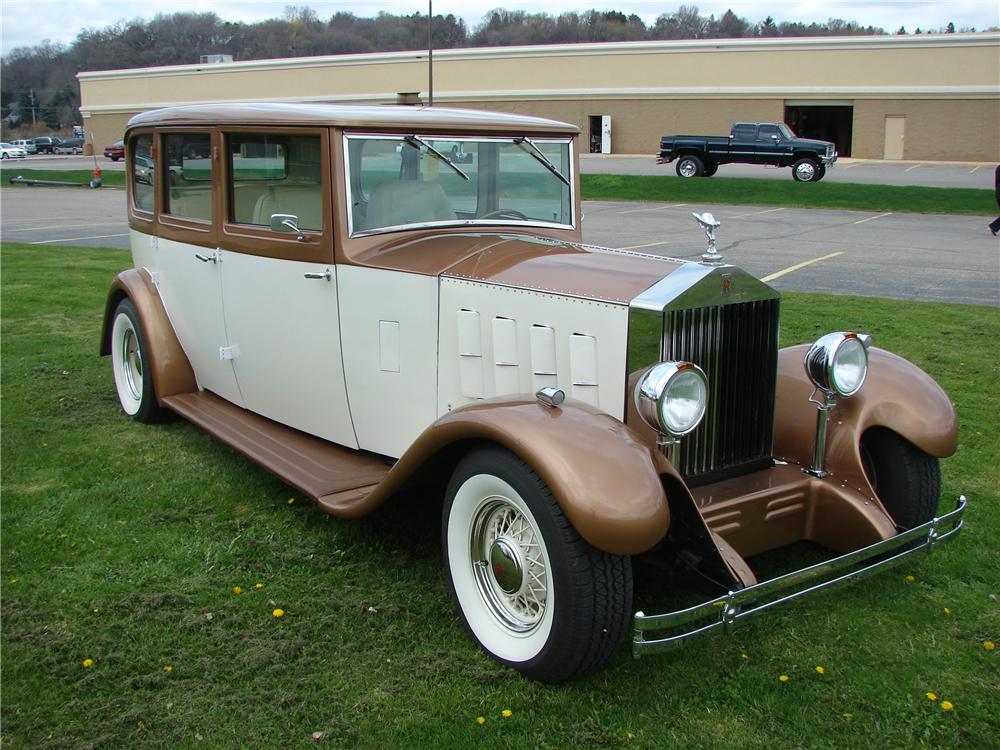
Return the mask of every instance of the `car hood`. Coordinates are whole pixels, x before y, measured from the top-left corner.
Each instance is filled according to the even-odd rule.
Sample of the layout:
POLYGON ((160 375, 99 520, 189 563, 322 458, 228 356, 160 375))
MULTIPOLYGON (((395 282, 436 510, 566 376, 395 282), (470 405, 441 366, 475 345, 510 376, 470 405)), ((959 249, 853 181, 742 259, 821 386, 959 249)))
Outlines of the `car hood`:
POLYGON ((501 285, 505 286, 621 304, 627 304, 647 289, 685 264, 679 260, 555 240, 536 236, 507 233, 440 233, 382 248, 364 259, 365 265, 501 285))
POLYGON ((817 150, 824 150, 829 146, 835 145, 831 142, 815 139, 796 138, 794 142, 796 146, 813 148, 817 150))

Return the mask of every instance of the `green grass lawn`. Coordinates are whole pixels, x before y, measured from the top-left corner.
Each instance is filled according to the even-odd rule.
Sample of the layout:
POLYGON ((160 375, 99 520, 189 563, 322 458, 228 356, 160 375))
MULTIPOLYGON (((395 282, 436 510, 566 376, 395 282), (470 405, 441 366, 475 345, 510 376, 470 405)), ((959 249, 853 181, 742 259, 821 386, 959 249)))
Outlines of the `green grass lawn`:
POLYGON ((981 215, 995 215, 996 207, 993 191, 986 189, 875 185, 830 182, 808 183, 750 178, 701 178, 683 179, 671 176, 602 175, 583 174, 581 178, 581 197, 586 200, 630 200, 709 203, 735 205, 761 205, 852 210, 981 215))
MULTIPOLYGON (((240 748, 393 747, 830 748, 991 747, 1000 735, 1000 650, 987 651, 982 642, 1000 640, 997 540, 1000 536, 998 357, 1000 309, 786 293, 782 344, 810 341, 829 330, 859 329, 933 373, 956 402, 961 428, 959 453, 943 462, 943 509, 961 492, 970 497, 966 528, 957 541, 880 576, 775 611, 720 639, 693 644, 677 653, 634 661, 625 643, 607 669, 584 681, 553 688, 532 683, 490 661, 467 638, 449 599, 440 553, 438 497, 407 496, 365 520, 345 521, 324 515, 284 484, 184 421, 146 427, 124 418, 117 405, 109 361, 96 355, 104 298, 114 273, 130 265, 128 254, 116 250, 5 244, 2 248, 2 741, 4 748, 240 748)), ((637 579, 637 594, 648 599, 658 588, 648 576, 637 579)))
MULTIPOLYGON (((34 169, 24 169, 15 164, 9 165, 5 162, 0 169, 0 179, 4 188, 11 187, 10 178, 20 176, 28 179, 78 183, 89 189, 89 183, 93 176, 93 168, 72 170, 34 169)), ((125 187, 125 173, 122 171, 102 170, 102 185, 108 187, 125 187)))

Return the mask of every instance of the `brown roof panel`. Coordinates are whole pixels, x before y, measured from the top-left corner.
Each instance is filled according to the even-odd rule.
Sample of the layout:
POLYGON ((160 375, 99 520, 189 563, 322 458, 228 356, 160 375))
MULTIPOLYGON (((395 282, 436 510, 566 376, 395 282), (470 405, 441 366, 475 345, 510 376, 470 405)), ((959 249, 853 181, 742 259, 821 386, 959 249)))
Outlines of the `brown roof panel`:
POLYGON ((347 128, 382 129, 411 129, 422 131, 449 129, 485 132, 528 132, 577 134, 580 129, 570 124, 542 118, 477 110, 418 106, 348 105, 262 102, 258 103, 229 103, 184 105, 147 111, 129 119, 128 128, 156 126, 206 125, 333 126, 347 128))

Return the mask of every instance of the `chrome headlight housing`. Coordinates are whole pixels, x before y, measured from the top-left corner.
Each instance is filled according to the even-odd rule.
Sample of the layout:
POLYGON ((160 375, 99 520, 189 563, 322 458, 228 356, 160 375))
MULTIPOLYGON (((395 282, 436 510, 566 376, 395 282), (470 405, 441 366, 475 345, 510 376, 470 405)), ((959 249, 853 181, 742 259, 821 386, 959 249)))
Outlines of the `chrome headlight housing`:
POLYGON ((688 434, 696 428, 703 418, 707 404, 708 388, 706 375, 697 365, 687 362, 663 362, 652 367, 640 379, 635 388, 635 401, 639 415, 658 433, 679 437, 688 434))
POLYGON ((827 394, 843 397, 850 397, 859 392, 866 378, 868 367, 868 349, 871 343, 871 336, 850 332, 835 332, 823 336, 812 345, 805 356, 804 365, 806 373, 816 388, 827 394))

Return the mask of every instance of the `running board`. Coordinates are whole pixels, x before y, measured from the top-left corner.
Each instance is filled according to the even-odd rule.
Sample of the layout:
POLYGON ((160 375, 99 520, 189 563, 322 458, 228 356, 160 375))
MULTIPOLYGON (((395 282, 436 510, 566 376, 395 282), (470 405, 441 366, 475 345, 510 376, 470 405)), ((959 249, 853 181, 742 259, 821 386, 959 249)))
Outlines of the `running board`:
POLYGON ((336 515, 353 516, 352 508, 363 502, 390 471, 391 465, 382 457, 339 446, 282 425, 236 406, 209 392, 202 391, 171 396, 161 399, 164 405, 312 498, 326 511, 336 515))

